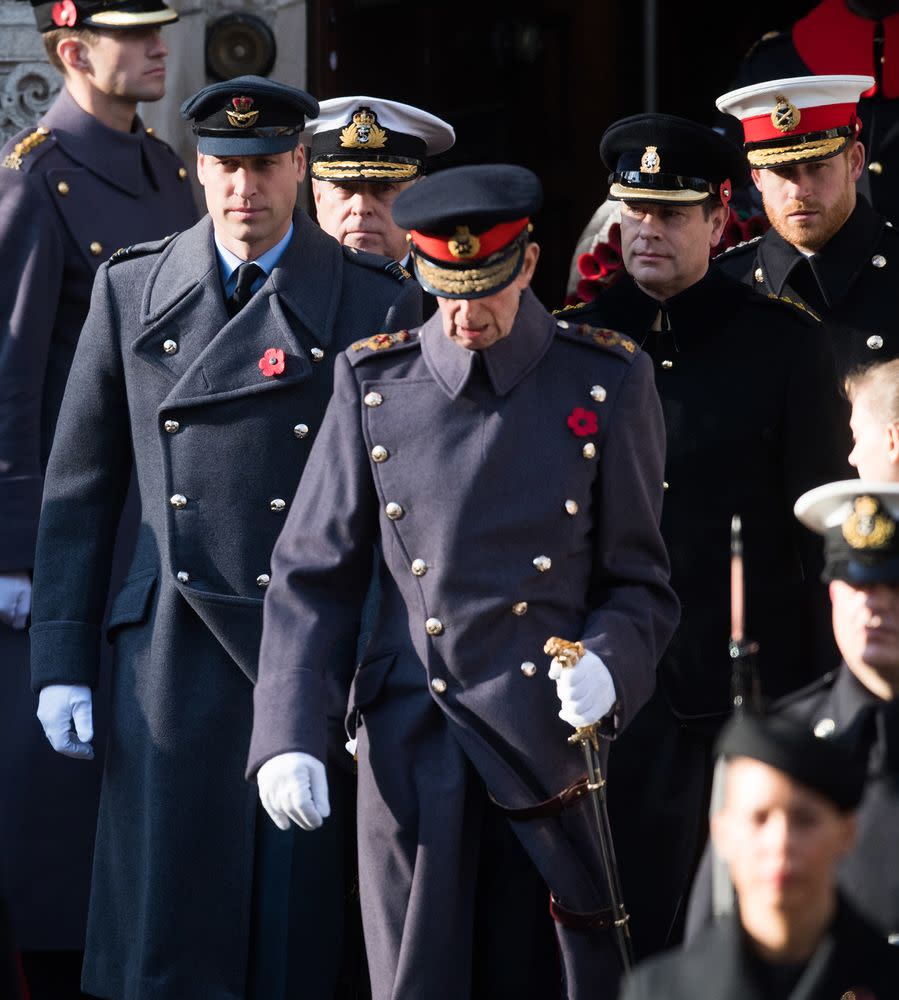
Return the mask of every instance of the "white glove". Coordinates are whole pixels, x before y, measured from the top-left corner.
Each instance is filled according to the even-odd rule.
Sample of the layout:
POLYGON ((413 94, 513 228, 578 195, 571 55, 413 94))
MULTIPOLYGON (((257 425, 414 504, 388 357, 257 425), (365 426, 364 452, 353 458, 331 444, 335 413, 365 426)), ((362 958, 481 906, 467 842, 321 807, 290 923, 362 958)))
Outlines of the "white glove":
POLYGON ((591 725, 607 715, 616 702, 616 694, 613 680, 601 657, 587 650, 575 666, 565 667, 554 657, 549 670, 549 678, 556 681, 557 694, 562 706, 558 717, 575 728, 591 725))
POLYGON ((330 814, 327 779, 324 765, 316 758, 303 752, 286 752, 278 755, 265 762, 258 770, 257 779, 261 803, 272 820, 281 830, 288 830, 292 821, 305 830, 316 830, 330 814))
POLYGON ((31 596, 32 586, 30 576, 27 572, 0 574, 0 622, 17 630, 24 629, 31 607, 31 596))
POLYGON ((91 743, 93 736, 92 707, 92 694, 89 686, 54 684, 41 688, 37 714, 46 735, 54 750, 64 755, 82 759, 93 759, 94 753, 91 743))

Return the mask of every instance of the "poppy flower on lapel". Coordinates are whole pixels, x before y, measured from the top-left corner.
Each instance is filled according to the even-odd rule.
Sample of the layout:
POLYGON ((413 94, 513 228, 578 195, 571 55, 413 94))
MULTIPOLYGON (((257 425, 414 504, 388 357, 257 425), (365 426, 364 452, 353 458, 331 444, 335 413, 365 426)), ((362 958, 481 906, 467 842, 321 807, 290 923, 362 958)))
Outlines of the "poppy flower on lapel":
POLYGON ((53 5, 51 16, 54 24, 60 27, 70 27, 74 26, 77 20, 77 9, 73 0, 61 0, 53 5))
POLYGON ((598 418, 596 413, 581 407, 575 407, 567 419, 567 424, 576 436, 581 437, 595 435, 598 431, 598 418))
POLYGON ((263 357, 259 360, 258 365, 264 376, 269 377, 281 374, 285 368, 285 355, 282 349, 270 348, 265 350, 263 357))

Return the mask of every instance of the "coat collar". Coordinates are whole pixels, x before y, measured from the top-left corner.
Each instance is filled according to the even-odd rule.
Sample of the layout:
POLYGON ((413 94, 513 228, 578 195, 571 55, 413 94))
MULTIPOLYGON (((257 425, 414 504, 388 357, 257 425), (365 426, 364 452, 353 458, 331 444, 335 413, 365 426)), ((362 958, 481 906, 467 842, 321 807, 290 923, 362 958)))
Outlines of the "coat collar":
MULTIPOLYGON (((845 298, 860 272, 869 261, 879 242, 885 223, 863 196, 858 196, 855 208, 845 223, 826 245, 808 260, 827 306, 832 309, 845 298)), ((765 235, 759 244, 759 259, 770 286, 777 295, 782 295, 794 269, 806 258, 772 228, 765 235)))
POLYGON ((518 312, 509 335, 482 352, 470 351, 455 344, 446 337, 439 311, 421 328, 420 335, 424 359, 432 375, 447 395, 454 400, 462 393, 474 369, 476 354, 480 354, 494 392, 501 397, 506 395, 530 373, 543 357, 553 340, 556 323, 539 302, 529 288, 522 293, 518 312))
POLYGON ((145 150, 145 144, 151 141, 140 118, 136 116, 130 133, 125 133, 108 127, 80 107, 64 86, 58 97, 41 122, 51 130, 60 148, 72 159, 123 192, 136 198, 145 193, 148 173, 154 188, 159 189, 159 179, 153 172, 151 161, 145 150))

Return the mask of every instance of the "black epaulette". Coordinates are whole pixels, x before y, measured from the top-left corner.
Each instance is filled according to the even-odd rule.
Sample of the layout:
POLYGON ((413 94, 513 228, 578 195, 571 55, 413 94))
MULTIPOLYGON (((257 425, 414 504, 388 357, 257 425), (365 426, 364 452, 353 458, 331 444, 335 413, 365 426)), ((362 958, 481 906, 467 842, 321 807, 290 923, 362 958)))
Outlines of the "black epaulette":
POLYGON ((779 30, 773 30, 765 33, 750 46, 743 58, 745 60, 751 58, 762 45, 780 37, 784 33, 779 30))
POLYGON ((796 691, 791 692, 779 698, 771 705, 770 710, 772 715, 788 709, 816 694, 829 690, 835 683, 839 674, 839 668, 829 672, 796 691))
POLYGON ((582 310, 593 303, 591 302, 584 302, 580 302, 567 304, 560 308, 552 310, 552 316, 569 315, 576 311, 582 310))
POLYGON ((767 299, 783 303, 809 317, 813 320, 820 323, 822 319, 818 314, 803 303, 787 296, 779 295, 772 293, 767 293, 767 299))
POLYGON ((399 262, 390 258, 381 255, 359 250, 353 247, 341 246, 345 256, 354 263, 375 270, 385 272, 397 281, 404 282, 412 277, 408 270, 399 262))
POLYGON ((125 260, 157 253, 163 249, 180 234, 175 232, 159 240, 134 245, 117 249, 108 260, 110 267, 125 260))
POLYGON ((387 351, 394 351, 400 348, 420 347, 420 339, 406 330, 393 333, 380 333, 353 343, 347 351, 352 364, 374 355, 379 355, 387 351))
POLYGON ((11 152, 5 156, 0 164, 4 168, 17 171, 22 169, 24 158, 30 154, 36 149, 44 144, 51 135, 51 130, 44 126, 39 126, 17 143, 11 152))
POLYGON ((590 345, 612 353, 630 363, 640 350, 636 342, 629 336, 607 328, 599 328, 581 324, 570 326, 564 321, 560 321, 557 330, 557 334, 578 343, 590 345))
POLYGON ((747 252, 746 248, 752 247, 762 239, 765 234, 762 234, 745 241, 740 242, 724 249, 721 253, 717 254, 713 259, 717 259, 726 255, 732 254, 736 251, 740 251, 747 252))

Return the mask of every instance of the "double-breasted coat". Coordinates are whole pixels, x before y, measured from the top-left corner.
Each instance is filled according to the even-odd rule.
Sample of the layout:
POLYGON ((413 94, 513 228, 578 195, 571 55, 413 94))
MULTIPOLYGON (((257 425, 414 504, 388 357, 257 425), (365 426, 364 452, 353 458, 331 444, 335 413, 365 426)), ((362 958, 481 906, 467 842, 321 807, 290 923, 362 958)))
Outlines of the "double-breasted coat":
MULTIPOLYGON (((14 136, 0 151, 0 426, 0 573, 32 570, 44 472, 73 353, 88 310, 93 279, 98 268, 117 248, 189 228, 197 219, 186 168, 174 152, 136 118, 130 134, 110 129, 78 106, 65 87, 37 127, 14 136)), ((83 946, 91 855, 102 764, 100 759, 87 766, 60 758, 49 746, 35 717, 36 703, 29 684, 27 635, 0 623, 0 723, 4 736, 0 781, 0 853, 18 940, 26 949, 79 949, 83 946)), ((122 543, 121 572, 127 560, 136 516, 133 510, 122 543)), ((106 730, 98 703, 97 742, 101 745, 106 730)))
POLYGON ((820 539, 795 521, 792 504, 808 488, 846 476, 849 445, 844 406, 839 399, 831 355, 822 325, 800 310, 763 297, 711 268, 702 280, 662 303, 643 292, 628 275, 587 304, 562 313, 571 320, 619 328, 634 338, 651 358, 666 424, 667 450, 662 531, 672 564, 672 584, 682 603, 681 622, 659 666, 659 686, 650 704, 614 747, 610 763, 609 803, 638 954, 652 954, 677 936, 690 877, 705 838, 712 739, 730 710, 730 527, 733 514, 741 517, 744 548, 746 628, 760 646, 759 664, 762 695, 769 700, 806 685, 826 665, 836 664, 826 589, 819 579, 823 563, 820 539))
POLYGON ((180 1000, 201 990, 211 1000, 245 997, 257 796, 243 779, 262 614, 272 549, 330 396, 334 359, 349 342, 390 325, 417 321, 419 289, 384 272, 387 261, 344 250, 298 210, 293 237, 264 285, 232 320, 227 316, 210 218, 172 240, 143 246, 100 269, 64 400, 46 478, 35 569, 31 667, 35 689, 51 683, 95 684, 113 532, 132 468, 139 486, 143 514, 130 572, 112 607, 108 627, 114 646, 110 733, 99 818, 83 981, 87 991, 119 1000, 180 1000), (283 350, 283 371, 259 362, 283 350))
MULTIPOLYGON (((518 837, 561 906, 577 913, 595 913, 606 901, 586 799, 559 815, 523 819, 516 811, 550 798, 583 775, 582 756, 565 742, 572 731, 560 718, 543 645, 551 635, 581 640, 606 663, 616 686, 619 725, 626 725, 654 688, 655 666, 677 620, 677 602, 668 584, 668 562, 658 529, 665 434, 649 361, 625 336, 555 321, 527 290, 510 333, 483 352, 465 351, 444 336, 441 315, 391 342, 357 344, 338 363, 334 397, 273 559, 273 582, 268 594, 248 772, 280 752, 297 750, 323 757, 328 699, 349 699, 349 731, 358 737, 360 889, 374 997, 467 996, 472 931, 466 918, 472 845, 462 819, 472 780, 506 810, 518 837), (353 636, 374 540, 382 542, 381 610, 363 661, 353 677, 353 636)), ((570 997, 600 986, 572 961, 571 941, 561 947, 570 997)))
POLYGON ((890 223, 875 211, 863 196, 859 196, 855 208, 844 224, 822 249, 807 258, 772 228, 760 237, 729 249, 716 258, 713 265, 764 294, 786 297, 808 307, 822 319, 833 346, 837 375, 841 377, 860 365, 889 360, 899 355, 899 337, 894 320, 899 304, 899 282, 895 279, 899 264, 899 234, 890 223))
POLYGON ((735 917, 725 918, 707 929, 685 949, 670 952, 638 966, 622 991, 621 1000, 688 1000, 700 996, 724 1000, 888 1000, 895 997, 899 978, 899 948, 893 947, 847 903, 841 900, 834 920, 803 967, 769 965, 756 957, 735 917))

